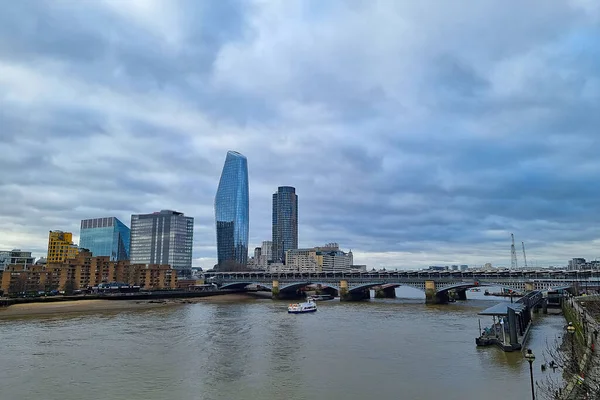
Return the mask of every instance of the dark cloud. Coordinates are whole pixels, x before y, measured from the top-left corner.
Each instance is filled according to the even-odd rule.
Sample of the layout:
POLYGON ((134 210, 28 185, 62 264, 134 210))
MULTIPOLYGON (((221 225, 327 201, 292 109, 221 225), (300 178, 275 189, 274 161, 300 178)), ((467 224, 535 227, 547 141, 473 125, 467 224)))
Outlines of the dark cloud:
POLYGON ((279 185, 295 185, 299 196, 300 245, 309 246, 335 241, 355 252, 355 261, 376 266, 419 266, 439 263, 508 264, 510 231, 530 246, 532 259, 555 265, 575 256, 594 257, 600 235, 598 173, 600 86, 600 32, 594 10, 566 2, 474 2, 466 7, 403 1, 377 2, 245 2, 150 1, 140 5, 108 1, 72 3, 13 2, 0 13, 0 200, 0 248, 28 248, 42 255, 48 229, 78 230, 79 219, 113 215, 128 223, 131 214, 171 208, 195 217, 195 257, 202 266, 214 264, 215 244, 213 200, 226 150, 235 149, 248 156, 251 199, 250 248, 270 239, 271 195, 279 185))

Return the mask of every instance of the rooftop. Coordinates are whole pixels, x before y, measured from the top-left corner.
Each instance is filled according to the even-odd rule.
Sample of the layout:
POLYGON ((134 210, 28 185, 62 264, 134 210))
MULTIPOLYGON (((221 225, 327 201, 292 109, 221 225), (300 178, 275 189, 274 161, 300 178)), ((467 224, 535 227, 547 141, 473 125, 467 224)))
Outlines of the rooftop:
POLYGON ((495 305, 484 310, 478 313, 478 315, 493 316, 504 316, 508 315, 508 308, 513 309, 517 314, 521 313, 524 309, 525 305, 521 303, 510 303, 504 302, 495 305))

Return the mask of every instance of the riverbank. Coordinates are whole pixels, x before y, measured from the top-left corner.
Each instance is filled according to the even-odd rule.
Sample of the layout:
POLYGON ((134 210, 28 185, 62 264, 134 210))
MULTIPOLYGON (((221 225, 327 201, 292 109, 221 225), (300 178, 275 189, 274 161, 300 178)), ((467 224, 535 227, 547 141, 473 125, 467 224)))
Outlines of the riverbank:
POLYGON ((217 303, 237 302, 247 300, 252 300, 253 298, 242 293, 231 293, 218 296, 181 299, 147 300, 120 300, 120 301, 100 299, 80 300, 71 300, 56 302, 43 302, 16 304, 0 308, 0 319, 5 319, 19 317, 53 315, 79 313, 91 313, 159 308, 184 304, 200 303, 204 302, 217 303))

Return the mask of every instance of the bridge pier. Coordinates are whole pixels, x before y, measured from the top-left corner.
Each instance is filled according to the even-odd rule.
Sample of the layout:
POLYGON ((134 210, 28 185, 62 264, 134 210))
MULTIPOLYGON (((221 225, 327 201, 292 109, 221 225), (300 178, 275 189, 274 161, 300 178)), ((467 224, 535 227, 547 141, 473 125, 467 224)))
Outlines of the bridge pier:
POLYGON ((524 286, 525 290, 526 293, 534 290, 534 284, 530 282, 525 282, 524 286))
POLYGON ((457 300, 465 301, 467 300, 466 289, 462 289, 464 290, 456 290, 457 300))
POLYGON ((375 291, 375 298, 396 298, 396 296, 395 287, 389 287, 385 288, 377 287, 375 291))
POLYGON ((279 284, 278 280, 273 280, 272 283, 272 298, 275 299, 279 299, 279 284))
POLYGON ((449 302, 448 291, 437 292, 436 287, 436 282, 432 280, 425 280, 425 284, 426 304, 445 304, 449 302))
POLYGON ((340 283, 340 288, 339 293, 340 297, 340 301, 359 301, 367 299, 370 299, 370 291, 368 288, 363 290, 358 290, 350 291, 348 288, 348 284, 347 280, 341 280, 340 283))

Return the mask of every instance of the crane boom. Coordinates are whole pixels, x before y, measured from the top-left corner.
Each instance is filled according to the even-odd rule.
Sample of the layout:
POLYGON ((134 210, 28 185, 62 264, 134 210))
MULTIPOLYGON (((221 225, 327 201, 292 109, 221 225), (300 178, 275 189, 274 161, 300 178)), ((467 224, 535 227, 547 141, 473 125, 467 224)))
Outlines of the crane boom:
POLYGON ((525 249, 524 242, 522 242, 522 246, 524 259, 525 268, 527 268, 527 264, 526 253, 525 249))

